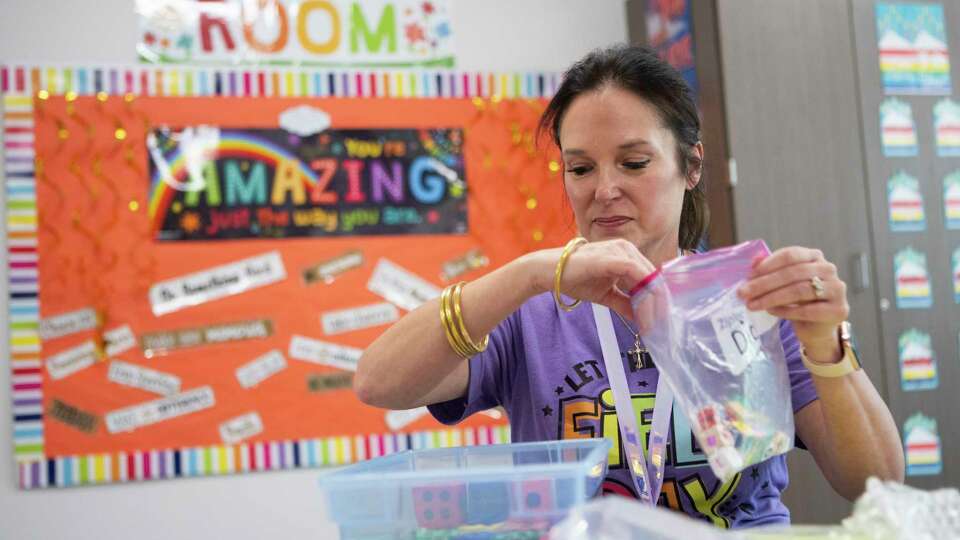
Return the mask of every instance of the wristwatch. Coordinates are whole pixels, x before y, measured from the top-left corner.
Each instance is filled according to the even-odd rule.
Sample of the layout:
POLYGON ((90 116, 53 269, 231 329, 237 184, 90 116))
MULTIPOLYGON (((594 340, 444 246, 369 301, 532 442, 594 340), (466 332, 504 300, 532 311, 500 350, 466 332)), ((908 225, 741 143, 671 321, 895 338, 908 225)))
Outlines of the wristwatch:
POLYGON ((800 351, 802 362, 812 374, 820 377, 833 378, 845 376, 861 369, 861 364, 859 356, 852 331, 852 327, 848 321, 844 321, 840 326, 840 341, 843 355, 839 362, 826 364, 814 362, 809 359, 806 354, 803 346, 800 347, 800 351))

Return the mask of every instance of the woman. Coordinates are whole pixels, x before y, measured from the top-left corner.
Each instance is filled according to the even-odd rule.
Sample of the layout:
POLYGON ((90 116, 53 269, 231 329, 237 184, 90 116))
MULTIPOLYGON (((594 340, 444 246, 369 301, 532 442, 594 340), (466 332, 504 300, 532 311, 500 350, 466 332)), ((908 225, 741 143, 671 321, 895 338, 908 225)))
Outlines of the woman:
MULTIPOLYGON (((591 309, 569 309, 571 300, 603 304, 614 311, 617 338, 627 364, 632 401, 645 418, 654 407, 658 373, 649 355, 640 354, 627 291, 668 260, 696 248, 706 228, 707 214, 701 181, 703 153, 698 115, 689 90, 678 73, 646 49, 622 46, 591 53, 569 70, 540 122, 561 150, 565 187, 580 235, 589 242, 529 253, 439 299, 430 301, 395 324, 366 350, 358 366, 354 387, 364 403, 397 410, 427 405, 436 419, 452 425, 473 413, 499 405, 508 410, 514 442, 586 437, 618 438, 616 418, 591 309), (489 345, 473 338, 489 335, 489 345)), ((796 433, 836 492, 851 500, 862 492, 867 476, 902 480, 903 451, 894 421, 867 376, 851 360, 849 341, 841 338, 840 326, 848 314, 845 285, 819 250, 789 246, 755 262, 752 277, 738 292, 751 310, 765 310, 782 319, 781 332, 790 372, 796 433)), ((789 512, 779 498, 788 481, 785 456, 774 457, 721 484, 712 473, 681 415, 675 413, 660 503, 729 528, 789 521, 789 512)), ((636 496, 618 444, 614 444, 604 490, 636 496)))

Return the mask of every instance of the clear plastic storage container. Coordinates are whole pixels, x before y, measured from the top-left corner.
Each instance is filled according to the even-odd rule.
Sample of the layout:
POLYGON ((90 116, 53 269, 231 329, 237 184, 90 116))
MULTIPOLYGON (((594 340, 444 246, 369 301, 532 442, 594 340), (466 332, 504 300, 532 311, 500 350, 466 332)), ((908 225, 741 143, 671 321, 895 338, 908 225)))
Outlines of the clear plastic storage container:
POLYGON ((601 438, 407 451, 348 466, 322 477, 320 483, 326 495, 330 518, 339 524, 342 540, 365 539, 537 539, 570 511, 598 493, 606 472, 610 442, 601 438))

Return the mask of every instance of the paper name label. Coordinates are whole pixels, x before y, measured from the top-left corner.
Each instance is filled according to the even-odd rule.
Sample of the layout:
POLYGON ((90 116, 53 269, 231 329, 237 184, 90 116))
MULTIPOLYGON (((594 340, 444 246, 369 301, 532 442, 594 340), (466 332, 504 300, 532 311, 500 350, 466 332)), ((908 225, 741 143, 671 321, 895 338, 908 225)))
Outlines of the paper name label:
POLYGON ((67 404, 57 399, 53 399, 48 410, 48 415, 64 423, 87 433, 95 432, 98 421, 94 414, 81 410, 76 407, 67 404))
POLYGON ((108 413, 105 418, 107 429, 110 433, 129 431, 152 424, 209 408, 215 405, 214 392, 210 386, 205 386, 178 394, 108 413))
POLYGON ((287 367, 286 359, 279 350, 273 350, 236 369, 235 373, 238 380, 242 387, 247 388, 251 388, 287 367))
POLYGON ((332 335, 391 323, 399 320, 399 312, 394 304, 386 303, 380 303, 367 306, 324 313, 321 317, 321 322, 324 333, 328 335, 332 335))
POLYGON ((98 321, 96 313, 92 308, 86 308, 46 318, 41 320, 39 326, 39 332, 42 339, 46 340, 61 337, 75 333, 96 328, 98 321))
POLYGON ((418 408, 406 410, 394 410, 388 411, 385 415, 385 421, 388 428, 392 431, 397 431, 403 428, 428 414, 428 407, 418 407, 418 408))
POLYGON ((182 329, 145 334, 141 337, 141 343, 145 356, 150 357, 171 350, 202 345, 269 337, 272 333, 272 321, 265 319, 221 324, 206 327, 182 329))
POLYGON ((136 347, 137 343, 136 338, 129 324, 104 332, 104 339, 106 343, 105 350, 107 356, 114 356, 132 348, 136 347))
POLYGON ((760 337, 764 332, 754 324, 754 320, 769 329, 768 319, 761 317, 751 317, 745 308, 728 311, 717 315, 711 318, 711 322, 719 343, 721 347, 727 369, 736 376, 740 374, 753 362, 767 358, 761 346, 760 337))
POLYGON ((46 367, 51 377, 56 380, 62 379, 94 364, 98 357, 98 352, 95 344, 92 340, 85 342, 78 346, 66 350, 49 357, 46 361, 46 367))
POLYGON ((243 292, 280 281, 287 277, 279 252, 271 252, 264 255, 254 257, 155 284, 150 288, 149 297, 154 315, 158 316, 184 308, 243 292))
POLYGON ((306 268, 303 272, 303 279, 308 285, 318 281, 322 281, 329 284, 333 282, 337 276, 347 271, 362 266, 364 259, 361 251, 351 251, 342 255, 311 267, 306 268))
POLYGON ((145 390, 166 396, 175 394, 180 391, 181 381, 179 377, 125 362, 115 360, 110 363, 108 374, 108 380, 120 384, 145 390))
POLYGON ((260 433, 263 431, 263 424, 260 415, 256 412, 251 412, 232 419, 220 424, 219 431, 224 444, 233 445, 260 433))
POLYGON ((427 301, 440 295, 440 291, 437 287, 386 259, 380 258, 367 285, 368 289, 403 309, 408 311, 412 311, 427 301))
POLYGON ((309 392, 318 393, 352 387, 353 381, 353 373, 335 372, 336 373, 312 374, 307 375, 307 387, 309 392))
POLYGON ((350 371, 355 371, 363 350, 324 342, 301 336, 295 335, 291 339, 288 354, 291 358, 350 371))

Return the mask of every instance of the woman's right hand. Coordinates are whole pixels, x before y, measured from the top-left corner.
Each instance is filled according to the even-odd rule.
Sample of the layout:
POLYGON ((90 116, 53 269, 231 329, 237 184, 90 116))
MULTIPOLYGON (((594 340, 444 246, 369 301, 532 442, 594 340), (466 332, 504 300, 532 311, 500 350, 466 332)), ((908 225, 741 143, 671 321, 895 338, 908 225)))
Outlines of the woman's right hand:
MULTIPOLYGON (((563 295, 575 299, 604 305, 613 309, 628 318, 633 318, 628 292, 651 273, 655 271, 655 267, 639 250, 635 245, 624 239, 613 239, 596 242, 589 242, 581 245, 568 257, 562 276, 560 290, 563 295)), ((549 266, 549 273, 542 270, 538 271, 541 288, 552 292, 554 283, 554 271, 564 248, 557 248, 532 253, 545 263, 541 268, 549 266)))

